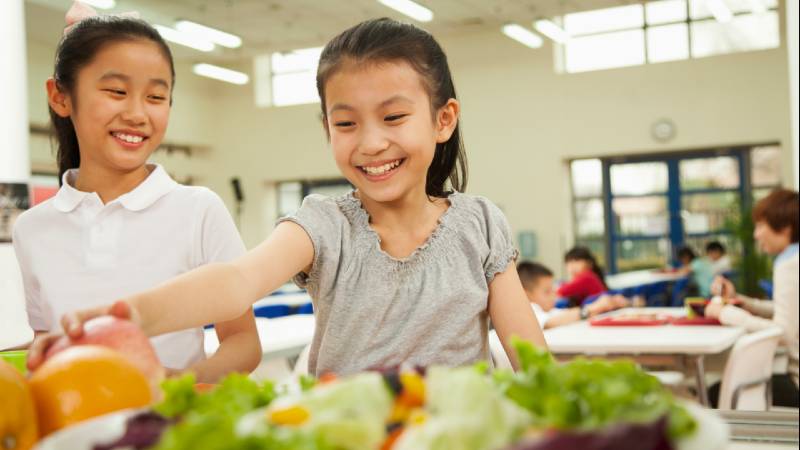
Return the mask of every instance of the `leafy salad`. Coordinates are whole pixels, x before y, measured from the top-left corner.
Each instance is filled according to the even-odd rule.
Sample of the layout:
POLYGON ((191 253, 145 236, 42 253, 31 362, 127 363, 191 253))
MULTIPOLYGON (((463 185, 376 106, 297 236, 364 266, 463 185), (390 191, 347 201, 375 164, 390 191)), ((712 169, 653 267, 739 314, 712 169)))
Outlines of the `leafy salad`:
POLYGON ((192 375, 164 382, 165 399, 148 412, 129 420, 127 433, 116 443, 97 445, 95 449, 131 448, 161 450, 213 449, 218 450, 524 450, 575 448, 607 449, 630 448, 659 450, 673 448, 678 441, 696 432, 697 422, 655 379, 630 362, 579 359, 559 365, 549 353, 519 340, 515 344, 521 366, 518 372, 498 370, 488 374, 486 364, 460 368, 433 367, 421 372, 367 372, 346 378, 303 379, 295 392, 288 392, 270 383, 257 383, 242 375, 231 375, 208 392, 197 392, 192 375))

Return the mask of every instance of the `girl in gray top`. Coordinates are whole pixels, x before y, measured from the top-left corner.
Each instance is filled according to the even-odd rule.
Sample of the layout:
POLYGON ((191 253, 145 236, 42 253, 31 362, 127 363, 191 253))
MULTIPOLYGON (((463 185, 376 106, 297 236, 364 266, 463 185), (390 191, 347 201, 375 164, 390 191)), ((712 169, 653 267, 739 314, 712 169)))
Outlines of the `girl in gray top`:
MULTIPOLYGON (((545 342, 514 268, 515 253, 507 221, 498 208, 486 199, 462 194, 466 184, 466 163, 458 126, 460 107, 443 50, 429 33, 414 26, 387 19, 365 21, 334 38, 322 51, 317 78, 324 123, 338 168, 357 189, 340 198, 308 197, 297 214, 284 218, 266 241, 233 263, 209 265, 179 277, 159 287, 108 306, 64 316, 64 327, 70 335, 79 336, 86 318, 108 313, 134 319, 150 335, 234 318, 292 277, 311 294, 317 318, 309 365, 309 372, 346 374, 373 367, 386 367, 406 363, 418 365, 460 365, 488 359, 487 322, 490 318, 514 365, 516 359, 508 343, 513 334, 543 347, 545 342)), ((46 342, 34 343, 30 365, 36 366, 46 342)))

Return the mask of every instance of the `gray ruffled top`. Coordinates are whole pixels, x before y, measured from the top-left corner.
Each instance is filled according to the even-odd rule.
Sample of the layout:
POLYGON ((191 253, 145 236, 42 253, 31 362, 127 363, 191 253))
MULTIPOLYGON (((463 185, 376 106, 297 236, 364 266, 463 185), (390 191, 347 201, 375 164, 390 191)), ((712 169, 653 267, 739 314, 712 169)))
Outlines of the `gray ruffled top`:
POLYGON ((500 209, 485 198, 458 193, 448 196, 450 207, 443 213, 435 230, 425 243, 405 259, 394 258, 381 249, 379 236, 370 226, 369 216, 354 192, 333 198, 317 195, 309 195, 295 214, 280 219, 298 224, 306 231, 313 243, 314 258, 310 273, 297 275, 294 282, 308 290, 313 302, 316 319, 316 328, 309 358, 309 371, 313 374, 333 373, 344 375, 371 368, 387 368, 407 364, 424 366, 439 365, 456 366, 465 365, 489 358, 487 337, 489 285, 496 274, 502 272, 517 256, 507 221, 500 209))

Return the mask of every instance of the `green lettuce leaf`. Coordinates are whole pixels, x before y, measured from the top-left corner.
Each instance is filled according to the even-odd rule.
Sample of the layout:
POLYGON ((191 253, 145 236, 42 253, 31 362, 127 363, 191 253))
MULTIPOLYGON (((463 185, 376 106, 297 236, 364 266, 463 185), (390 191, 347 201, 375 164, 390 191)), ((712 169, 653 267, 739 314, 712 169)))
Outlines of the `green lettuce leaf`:
POLYGON ((697 426, 693 418, 680 406, 676 404, 671 393, 662 386, 656 378, 646 373, 631 361, 590 360, 579 358, 564 364, 557 363, 548 352, 523 341, 515 340, 513 344, 518 354, 521 368, 520 372, 499 371, 494 374, 494 382, 509 398, 532 414, 536 425, 542 428, 589 430, 598 429, 618 422, 649 423, 665 415, 669 415, 669 429, 671 437, 675 438, 691 434, 697 426))

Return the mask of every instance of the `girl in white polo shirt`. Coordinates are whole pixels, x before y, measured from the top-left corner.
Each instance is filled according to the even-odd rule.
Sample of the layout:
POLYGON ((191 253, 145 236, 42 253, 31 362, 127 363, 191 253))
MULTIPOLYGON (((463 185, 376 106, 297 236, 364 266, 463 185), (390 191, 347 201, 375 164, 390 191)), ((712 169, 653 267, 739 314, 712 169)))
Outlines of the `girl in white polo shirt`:
MULTIPOLYGON (((46 83, 50 113, 58 143, 58 164, 62 185, 55 197, 25 212, 15 224, 13 241, 23 276, 29 321, 36 334, 61 332, 59 319, 64 313, 93 306, 152 287, 179 274, 208 263, 230 261, 244 254, 246 250, 221 199, 207 188, 183 186, 173 181, 161 166, 146 163, 163 138, 170 114, 174 69, 171 52, 156 30, 141 20, 119 16, 98 16, 77 1, 66 17, 69 25, 57 48, 54 75, 46 83)), ((155 337, 152 341, 161 362, 170 371, 194 370, 199 381, 212 382, 230 371, 252 372, 260 359, 260 347, 252 310, 237 318, 214 325, 220 341, 218 352, 205 359, 202 328, 187 329, 155 337)))

